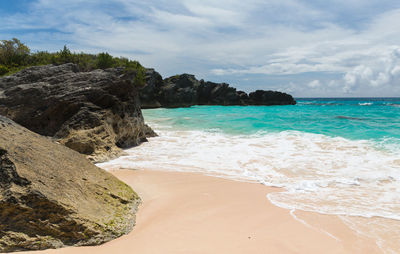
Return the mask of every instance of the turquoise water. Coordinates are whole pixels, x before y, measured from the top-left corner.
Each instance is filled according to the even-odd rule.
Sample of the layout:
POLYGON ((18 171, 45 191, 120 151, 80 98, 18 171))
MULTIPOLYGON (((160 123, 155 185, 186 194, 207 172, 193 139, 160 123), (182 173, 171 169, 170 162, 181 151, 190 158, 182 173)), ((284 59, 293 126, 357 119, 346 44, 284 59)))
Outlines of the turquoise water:
POLYGON ((270 186, 282 187, 282 191, 269 193, 266 198, 277 206, 291 210, 291 214, 299 210, 338 215, 346 224, 363 235, 376 239, 378 245, 389 253, 397 253, 400 248, 400 99, 297 99, 298 104, 293 106, 199 106, 188 108, 143 110, 145 121, 160 135, 134 148, 126 150, 126 155, 112 161, 99 165, 106 168, 132 168, 146 170, 155 170, 194 172, 237 180, 258 182, 270 186), (394 241, 388 240, 388 231, 394 241))
POLYGON ((342 137, 354 140, 367 140, 384 141, 400 142, 400 98, 378 98, 376 99, 297 99, 298 104, 294 106, 248 106, 244 107, 238 106, 197 106, 189 108, 144 110, 145 119, 151 122, 156 121, 161 124, 187 130, 206 130, 210 131, 217 130, 230 134, 254 134, 261 131, 270 132, 278 132, 290 130, 327 135, 331 137, 342 137))

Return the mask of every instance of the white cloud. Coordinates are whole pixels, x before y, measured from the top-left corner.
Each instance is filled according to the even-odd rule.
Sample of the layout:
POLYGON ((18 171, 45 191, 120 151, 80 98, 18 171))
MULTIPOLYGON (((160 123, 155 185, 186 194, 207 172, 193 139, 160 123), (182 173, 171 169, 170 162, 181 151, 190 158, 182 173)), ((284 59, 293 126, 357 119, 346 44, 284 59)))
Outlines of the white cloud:
POLYGON ((308 85, 308 87, 313 88, 318 88, 322 85, 321 84, 319 80, 315 80, 311 81, 308 85))
POLYGON ((379 1, 344 0, 335 0, 328 3, 318 1, 272 0, 268 1, 258 0, 241 1, 237 0, 222 0, 218 1, 206 0, 156 0, 152 1, 138 0, 86 0, 39 0, 28 6, 28 12, 0 17, 0 21, 8 30, 4 33, 0 28, 0 35, 9 35, 13 30, 28 29, 15 35, 36 49, 59 49, 66 43, 74 50, 94 52, 107 51, 118 56, 125 56, 137 59, 147 66, 154 67, 164 75, 171 75, 184 72, 191 72, 202 78, 217 77, 231 79, 236 76, 264 76, 253 84, 259 88, 270 80, 272 76, 279 76, 282 90, 288 89, 296 94, 305 94, 312 88, 330 95, 352 94, 357 95, 366 95, 366 86, 370 94, 393 95, 393 91, 400 95, 399 82, 400 68, 399 55, 400 35, 398 31, 398 20, 400 20, 400 9, 394 8, 397 2, 387 1, 387 6, 379 1), (345 20, 353 16, 363 21, 345 20), (333 79, 332 75, 336 75, 337 79, 333 79), (41 29, 46 31, 35 31, 41 29))
POLYGON ((353 90, 356 86, 372 87, 376 87, 378 88, 387 85, 400 86, 400 47, 393 47, 390 49, 377 53, 375 58, 369 60, 360 65, 358 65, 353 68, 345 73, 344 78, 345 83, 344 90, 346 92, 353 90))

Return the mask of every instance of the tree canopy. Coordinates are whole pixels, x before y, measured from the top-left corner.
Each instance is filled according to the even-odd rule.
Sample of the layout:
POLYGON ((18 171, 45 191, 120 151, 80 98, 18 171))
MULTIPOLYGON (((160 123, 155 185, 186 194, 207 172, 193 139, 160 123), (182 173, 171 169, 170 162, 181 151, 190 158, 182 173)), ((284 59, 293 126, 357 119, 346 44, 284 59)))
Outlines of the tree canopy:
POLYGON ((0 64, 11 67, 14 66, 18 66, 25 65, 30 53, 30 49, 27 46, 20 42, 21 41, 15 38, 14 38, 11 40, 1 40, 0 43, 0 64))
POLYGON ((39 51, 32 53, 29 47, 16 38, 9 40, 0 40, 0 76, 5 75, 9 75, 28 67, 32 66, 52 64, 57 65, 68 63, 74 63, 78 65, 81 71, 88 71, 96 69, 103 69, 117 67, 124 67, 126 71, 133 71, 136 73, 135 84, 140 85, 144 85, 145 81, 145 69, 139 62, 122 57, 114 57, 106 52, 103 52, 98 54, 76 53, 72 52, 65 44, 61 51, 51 53, 46 51, 39 51))

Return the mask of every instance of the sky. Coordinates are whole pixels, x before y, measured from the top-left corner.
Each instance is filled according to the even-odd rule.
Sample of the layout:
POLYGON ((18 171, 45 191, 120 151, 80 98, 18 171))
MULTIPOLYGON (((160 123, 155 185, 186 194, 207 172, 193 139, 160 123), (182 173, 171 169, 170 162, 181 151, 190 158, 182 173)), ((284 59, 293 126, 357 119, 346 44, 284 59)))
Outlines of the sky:
POLYGON ((185 73, 195 74, 197 78, 217 82, 226 82, 240 90, 248 92, 257 89, 284 91, 298 97, 400 97, 400 0, 394 0, 196 0, 0 0, 0 39, 18 38, 33 50, 59 51, 66 44, 72 51, 93 53, 108 52, 115 56, 121 56, 140 61, 145 67, 154 68, 164 77, 185 73))

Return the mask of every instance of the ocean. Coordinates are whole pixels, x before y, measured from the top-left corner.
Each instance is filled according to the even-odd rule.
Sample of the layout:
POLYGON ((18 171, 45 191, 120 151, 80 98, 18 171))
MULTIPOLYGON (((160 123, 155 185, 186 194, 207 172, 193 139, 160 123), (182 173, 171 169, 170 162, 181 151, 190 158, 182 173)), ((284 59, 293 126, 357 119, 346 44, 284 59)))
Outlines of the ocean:
POLYGON ((134 148, 126 150, 127 155, 99 165, 106 168, 123 167, 138 169, 197 172, 236 180, 256 182, 271 186, 281 187, 283 191, 269 194, 266 198, 276 205, 293 211, 300 210, 329 214, 339 215, 347 225, 361 234, 374 238, 387 253, 396 253, 400 247, 393 242, 400 243, 400 98, 297 98, 297 105, 283 106, 197 106, 188 108, 143 110, 145 121, 158 133, 158 137, 150 138, 148 142, 134 148))

